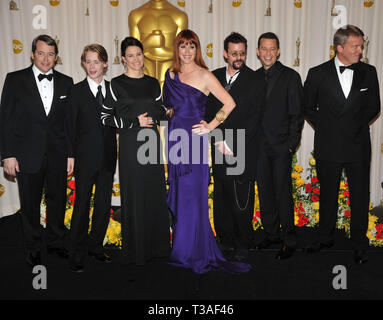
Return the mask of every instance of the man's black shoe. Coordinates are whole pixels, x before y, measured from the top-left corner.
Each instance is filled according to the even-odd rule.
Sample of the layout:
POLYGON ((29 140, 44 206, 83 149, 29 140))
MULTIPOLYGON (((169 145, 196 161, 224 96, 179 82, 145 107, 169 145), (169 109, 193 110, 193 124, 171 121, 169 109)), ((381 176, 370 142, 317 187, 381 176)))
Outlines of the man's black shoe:
POLYGON ((80 273, 84 272, 84 266, 80 264, 73 264, 75 265, 70 265, 69 269, 71 269, 69 270, 75 273, 80 273))
POLYGON ((246 249, 237 249, 235 253, 233 258, 235 261, 242 262, 247 262, 248 258, 248 250, 246 249))
POLYGON ((334 242, 330 242, 326 244, 324 243, 316 243, 308 245, 302 248, 302 252, 307 253, 314 253, 318 252, 323 249, 326 249, 330 248, 334 246, 334 242))
POLYGON ((265 238, 265 239, 255 246, 255 250, 261 250, 266 249, 273 244, 276 244, 281 242, 281 240, 277 240, 273 241, 268 238, 265 238))
POLYGON ((284 244, 277 254, 275 258, 278 260, 282 260, 287 259, 291 257, 295 251, 295 248, 292 248, 285 245, 284 244))
POLYGON ((112 258, 110 256, 103 252, 101 253, 97 253, 89 252, 89 256, 90 256, 96 259, 97 261, 105 263, 108 263, 112 261, 112 258))
POLYGON ((234 247, 220 243, 218 243, 218 246, 222 253, 223 252, 232 252, 234 251, 234 247))
POLYGON ((68 259, 69 255, 68 251, 67 249, 62 247, 58 248, 49 247, 47 248, 47 252, 50 256, 51 255, 55 254, 61 258, 66 259, 68 259))
POLYGON ((368 260, 367 251, 362 249, 358 250, 354 250, 354 261, 358 264, 363 264, 367 262, 368 260))

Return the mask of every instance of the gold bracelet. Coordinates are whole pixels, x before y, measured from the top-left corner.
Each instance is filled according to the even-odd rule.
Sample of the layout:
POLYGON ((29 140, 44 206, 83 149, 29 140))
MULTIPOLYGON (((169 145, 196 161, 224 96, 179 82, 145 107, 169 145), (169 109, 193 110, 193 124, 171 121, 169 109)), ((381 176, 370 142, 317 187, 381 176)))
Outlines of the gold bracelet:
POLYGON ((215 117, 218 122, 223 123, 226 119, 227 117, 225 113, 221 108, 216 114, 216 116, 215 117))

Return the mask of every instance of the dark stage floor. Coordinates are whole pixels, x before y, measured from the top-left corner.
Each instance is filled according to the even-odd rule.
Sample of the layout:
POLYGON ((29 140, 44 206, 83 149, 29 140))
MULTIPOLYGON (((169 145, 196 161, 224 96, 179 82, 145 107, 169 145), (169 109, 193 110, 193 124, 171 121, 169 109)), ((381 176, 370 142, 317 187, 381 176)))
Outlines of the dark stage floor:
MULTIPOLYGON (((354 263, 348 240, 344 237, 342 232, 337 232, 336 247, 315 254, 307 255, 298 250, 291 259, 280 261, 273 259, 279 247, 260 252, 250 252, 250 261, 254 269, 247 274, 237 275, 226 274, 220 271, 214 271, 198 276, 187 270, 166 265, 165 260, 153 261, 144 266, 123 266, 114 261, 109 264, 103 264, 88 258, 84 274, 75 274, 70 272, 66 261, 54 256, 45 257, 47 272, 47 290, 33 290, 32 282, 35 275, 25 262, 25 254, 17 214, 0 219, 0 300, 9 299, 66 299, 151 300, 169 304, 169 300, 208 301, 229 300, 234 303, 239 300, 310 299, 383 299, 383 248, 371 248, 369 252, 369 262, 363 266, 354 263), (345 266, 347 273, 347 289, 334 290, 333 279, 338 274, 333 274, 333 268, 338 265, 345 266)), ((300 245, 307 240, 307 229, 298 229, 300 245)), ((119 251, 115 249, 109 249, 110 254, 115 257, 119 251)))

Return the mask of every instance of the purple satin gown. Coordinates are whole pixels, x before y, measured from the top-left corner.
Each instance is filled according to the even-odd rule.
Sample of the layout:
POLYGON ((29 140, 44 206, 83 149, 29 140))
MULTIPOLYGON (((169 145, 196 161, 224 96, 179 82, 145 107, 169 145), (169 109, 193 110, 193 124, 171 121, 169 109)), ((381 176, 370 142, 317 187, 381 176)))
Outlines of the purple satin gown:
POLYGON ((169 189, 167 203, 173 215, 173 242, 172 251, 168 263, 177 266, 191 269, 196 273, 204 273, 214 269, 219 269, 232 273, 248 272, 252 267, 248 264, 226 261, 217 245, 209 220, 208 197, 208 185, 210 179, 208 161, 208 142, 207 135, 199 136, 192 134, 191 130, 193 125, 200 123, 204 118, 207 101, 207 96, 199 90, 189 85, 182 83, 177 74, 172 80, 168 71, 166 71, 163 91, 164 105, 174 107, 174 115, 169 124, 169 144, 168 173, 169 189), (177 129, 183 129, 189 139, 189 143, 185 141, 185 135, 179 141, 171 134, 178 133, 177 129), (178 150, 176 159, 172 153, 172 148, 178 150), (195 142, 200 142, 200 146, 191 148, 195 142), (180 163, 174 164, 177 159, 180 163))

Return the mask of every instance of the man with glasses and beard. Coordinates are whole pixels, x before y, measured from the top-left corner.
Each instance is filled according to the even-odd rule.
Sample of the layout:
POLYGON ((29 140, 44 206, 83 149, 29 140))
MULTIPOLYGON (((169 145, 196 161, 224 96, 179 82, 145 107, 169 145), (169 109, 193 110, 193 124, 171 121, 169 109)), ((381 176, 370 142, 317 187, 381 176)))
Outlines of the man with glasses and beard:
MULTIPOLYGON (((246 261, 248 257, 248 249, 253 246, 253 233, 252 222, 254 207, 254 191, 256 160, 256 137, 260 122, 260 115, 266 89, 266 84, 263 76, 257 76, 253 70, 246 66, 247 46, 247 40, 240 33, 232 33, 225 39, 223 55, 227 66, 214 70, 213 73, 234 99, 237 106, 227 119, 223 119, 221 124, 216 130, 222 131, 213 133, 214 144, 217 150, 224 155, 223 159, 212 152, 214 187, 214 223, 220 247, 223 252, 234 251, 234 259, 238 261, 246 261), (245 169, 240 175, 230 175, 230 158, 245 156, 245 169), (245 151, 240 148, 241 142, 236 140, 241 136, 236 133, 240 129, 245 130, 245 151)), ((223 105, 210 93, 206 113, 206 121, 211 121, 223 105)))

